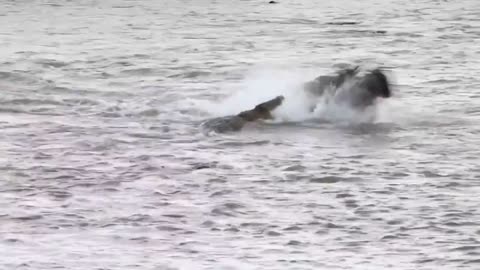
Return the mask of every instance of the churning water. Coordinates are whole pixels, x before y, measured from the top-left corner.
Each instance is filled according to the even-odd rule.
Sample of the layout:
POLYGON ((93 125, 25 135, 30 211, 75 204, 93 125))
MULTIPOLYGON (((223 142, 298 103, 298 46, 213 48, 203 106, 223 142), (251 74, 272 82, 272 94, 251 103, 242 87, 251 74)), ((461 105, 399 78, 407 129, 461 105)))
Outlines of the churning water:
POLYGON ((443 1, 344 0, 334 1, 281 0, 272 6, 265 1, 163 0, 50 1, 2 0, 0 4, 0 185, 0 269, 416 269, 480 269, 480 166, 480 106, 480 8, 477 0, 443 1), (305 107, 312 102, 299 91, 301 83, 331 72, 335 65, 349 63, 386 68, 394 82, 394 97, 379 104, 374 122, 343 108, 318 106, 313 114, 305 107), (207 118, 237 113, 282 93, 286 103, 276 111, 277 121, 251 125, 238 133, 204 136, 197 126, 207 118))

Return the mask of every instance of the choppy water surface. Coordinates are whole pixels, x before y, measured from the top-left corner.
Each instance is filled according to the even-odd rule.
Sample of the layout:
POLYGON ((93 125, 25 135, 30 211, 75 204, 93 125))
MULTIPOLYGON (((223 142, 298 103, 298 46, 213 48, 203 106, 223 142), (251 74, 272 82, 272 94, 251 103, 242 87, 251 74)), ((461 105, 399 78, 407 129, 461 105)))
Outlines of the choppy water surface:
POLYGON ((480 9, 476 0, 450 1, 284 1, 272 6, 264 1, 2 1, 0 5, 0 170, 0 269, 480 269, 480 170, 479 165, 480 9), (338 63, 354 63, 387 67, 395 81, 395 97, 381 105, 378 122, 363 124, 297 120, 302 117, 302 100, 295 95, 295 85, 329 71, 338 63), (205 136, 197 129, 201 120, 246 109, 281 92, 288 99, 277 123, 253 125, 236 134, 205 136))

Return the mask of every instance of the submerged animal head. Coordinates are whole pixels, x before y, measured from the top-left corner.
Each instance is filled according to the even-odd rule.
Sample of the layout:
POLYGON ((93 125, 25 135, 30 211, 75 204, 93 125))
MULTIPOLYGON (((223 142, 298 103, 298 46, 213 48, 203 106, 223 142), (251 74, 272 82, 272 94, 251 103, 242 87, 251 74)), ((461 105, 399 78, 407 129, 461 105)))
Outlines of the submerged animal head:
POLYGON ((281 105, 285 97, 281 96, 277 96, 276 98, 260 104, 255 107, 254 109, 246 111, 241 112, 241 113, 237 115, 247 121, 255 121, 259 119, 272 119, 271 111, 272 111, 276 108, 281 105))
POLYGON ((257 105, 254 109, 254 110, 263 111, 272 111, 282 104, 284 97, 282 96, 277 96, 275 98, 263 103, 257 105))
POLYGON ((388 98, 392 95, 388 80, 384 73, 380 70, 376 69, 370 72, 371 73, 366 74, 362 80, 361 85, 372 94, 376 97, 379 97, 388 98))

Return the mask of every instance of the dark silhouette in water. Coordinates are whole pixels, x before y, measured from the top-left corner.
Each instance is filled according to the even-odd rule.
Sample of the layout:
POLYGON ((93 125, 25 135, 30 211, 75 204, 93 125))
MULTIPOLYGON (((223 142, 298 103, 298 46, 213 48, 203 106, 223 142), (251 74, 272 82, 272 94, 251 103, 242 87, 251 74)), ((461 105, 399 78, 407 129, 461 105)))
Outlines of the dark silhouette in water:
MULTIPOLYGON (((387 98, 391 96, 391 91, 388 80, 382 71, 377 69, 367 72, 364 76, 359 76, 359 68, 355 67, 342 70, 333 75, 320 76, 304 85, 304 90, 313 97, 326 97, 340 104, 346 104, 353 108, 362 110, 372 105, 378 97, 387 98)), ((208 131, 214 131, 220 133, 236 131, 240 130, 249 122, 253 122, 258 120, 273 119, 271 112, 281 105, 284 99, 283 95, 257 105, 253 109, 241 112, 237 115, 215 118, 207 121, 202 124, 203 128, 208 131)), ((309 109, 314 111, 316 103, 309 109)))
POLYGON ((374 104, 375 100, 379 97, 384 98, 389 98, 392 94, 388 79, 384 73, 379 69, 375 69, 366 73, 366 74, 360 77, 358 67, 342 69, 334 75, 320 76, 304 85, 305 91, 315 97, 321 97, 329 94, 335 103, 345 103, 357 109, 364 109, 369 106, 374 104))
POLYGON ((236 115, 216 118, 207 121, 202 124, 202 127, 208 131, 214 131, 220 133, 228 132, 237 131, 241 130, 248 122, 253 122, 258 120, 267 119, 273 119, 271 112, 283 103, 284 97, 282 96, 277 96, 275 98, 260 104, 259 104, 254 108, 250 110, 244 111, 236 115))
POLYGON ((339 21, 337 22, 329 22, 326 24, 331 25, 355 25, 360 23, 353 21, 339 21))

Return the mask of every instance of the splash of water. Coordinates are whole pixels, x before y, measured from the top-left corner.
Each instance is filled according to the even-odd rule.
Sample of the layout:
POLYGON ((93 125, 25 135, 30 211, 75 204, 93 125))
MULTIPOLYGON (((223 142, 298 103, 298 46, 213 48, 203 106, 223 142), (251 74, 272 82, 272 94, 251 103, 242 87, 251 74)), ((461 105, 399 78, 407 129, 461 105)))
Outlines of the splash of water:
POLYGON ((385 104, 377 104, 365 110, 361 111, 344 104, 339 104, 331 101, 332 97, 327 95, 315 98, 308 94, 303 89, 303 84, 322 74, 329 74, 328 70, 319 74, 319 71, 301 69, 295 70, 262 69, 250 72, 240 86, 241 90, 236 92, 218 104, 218 103, 207 102, 200 105, 201 109, 214 116, 223 116, 236 114, 244 110, 252 109, 255 105, 273 98, 279 95, 283 95, 285 99, 282 105, 273 112, 275 118, 274 122, 300 122, 314 120, 319 120, 337 123, 353 124, 357 123, 388 122, 391 120, 388 114, 385 114, 388 110, 384 108, 385 104))

